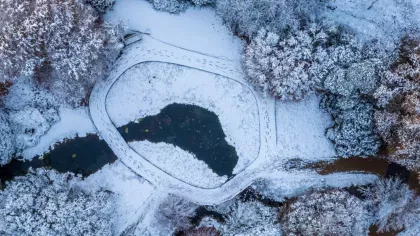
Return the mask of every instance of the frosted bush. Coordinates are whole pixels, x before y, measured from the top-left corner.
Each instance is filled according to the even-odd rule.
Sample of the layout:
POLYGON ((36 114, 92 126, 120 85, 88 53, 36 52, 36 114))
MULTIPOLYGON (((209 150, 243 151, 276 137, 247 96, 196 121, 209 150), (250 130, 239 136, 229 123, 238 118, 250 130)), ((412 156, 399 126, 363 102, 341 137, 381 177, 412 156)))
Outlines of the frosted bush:
POLYGON ((186 10, 190 5, 190 2, 187 0, 147 0, 152 3, 154 8, 157 10, 162 11, 164 11, 176 14, 186 10))
POLYGON ((281 41, 279 35, 266 31, 265 29, 261 29, 256 36, 247 47, 244 57, 244 64, 249 80, 254 84, 261 88, 265 93, 269 93, 283 100, 300 100, 320 82, 321 77, 310 69, 318 62, 313 53, 314 47, 314 40, 323 37, 323 32, 300 31, 286 39, 281 41))
POLYGON ((326 95, 323 99, 321 106, 329 112, 330 112, 335 122, 333 126, 327 129, 326 135, 333 143, 338 155, 343 157, 358 156, 367 156, 374 155, 378 150, 381 144, 380 139, 374 131, 373 111, 373 105, 358 98, 349 98, 332 95, 326 95))
POLYGON ((6 164, 11 160, 12 156, 15 151, 15 138, 9 123, 8 119, 8 115, 1 109, 0 110, 0 166, 6 164))
POLYGON ((121 48, 119 28, 105 25, 99 20, 93 9, 80 0, 22 0, 18 1, 0 0, 0 12, 5 13, 0 16, 0 81, 19 79, 23 76, 29 76, 55 93, 59 101, 76 105, 84 98, 93 85, 96 79, 104 77, 110 64, 117 56, 121 48))
POLYGON ((420 78, 420 39, 406 38, 402 42, 397 59, 393 63, 382 75, 380 82, 381 86, 375 91, 374 96, 377 105, 379 109, 375 114, 375 119, 376 129, 385 143, 387 151, 386 157, 393 161, 405 166, 412 170, 420 171, 420 78))
POLYGON ((394 178, 389 179, 381 179, 379 180, 371 186, 363 190, 367 202, 375 217, 379 232, 382 232, 392 230, 399 230, 405 228, 409 228, 419 222, 420 222, 420 198, 416 198, 413 192, 409 189, 407 185, 402 183, 400 179, 394 178))
POLYGON ((30 78, 21 78, 9 88, 9 92, 7 96, 3 97, 4 108, 9 112, 9 120, 10 126, 15 136, 9 138, 15 140, 18 156, 20 151, 26 148, 31 147, 37 144, 40 137, 46 133, 52 125, 60 119, 58 115, 58 105, 55 97, 43 88, 36 86, 30 78))
POLYGON ((252 37, 262 28, 266 28, 268 31, 277 33, 282 36, 287 31, 295 31, 301 27, 303 22, 307 23, 312 21, 320 13, 324 6, 323 1, 315 0, 238 0, 216 0, 216 11, 222 18, 226 24, 230 27, 232 31, 248 37, 252 37))
POLYGON ((104 13, 114 5, 116 0, 86 0, 86 2, 94 7, 98 12, 103 13, 104 13))
POLYGON ((225 215, 225 222, 222 224, 218 224, 212 221, 208 222, 201 222, 204 224, 210 224, 210 226, 214 227, 221 232, 221 235, 231 236, 238 235, 250 236, 257 235, 263 235, 272 236, 281 234, 280 226, 277 221, 278 215, 278 211, 276 208, 265 206, 260 202, 252 200, 245 202, 237 198, 236 199, 208 208, 225 215))
POLYGON ((193 216, 198 206, 197 205, 182 198, 174 195, 169 195, 159 206, 155 214, 156 226, 163 235, 167 234, 167 235, 171 234, 176 230, 183 230, 188 228, 191 226, 190 222, 189 217, 193 216))
POLYGON ((291 204, 285 216, 282 220, 282 226, 284 235, 300 235, 304 236, 321 235, 339 235, 344 236, 363 235, 367 235, 371 220, 368 212, 361 201, 355 197, 344 191, 334 190, 333 191, 308 193, 301 196, 295 202, 291 204))
POLYGON ((210 5, 215 3, 215 0, 148 0, 153 6, 156 10, 163 11, 175 14, 177 14, 184 11, 189 7, 193 5, 199 6, 210 5))
POLYGON ((84 235, 88 236, 101 235, 112 235, 110 219, 113 207, 113 199, 111 193, 106 191, 102 191, 96 192, 90 195, 77 188, 77 183, 81 179, 71 174, 61 174, 52 170, 39 169, 35 170, 30 170, 26 176, 15 177, 14 181, 6 183, 6 187, 2 192, 0 189, 0 232, 4 232, 8 235, 37 236, 76 235, 84 235))

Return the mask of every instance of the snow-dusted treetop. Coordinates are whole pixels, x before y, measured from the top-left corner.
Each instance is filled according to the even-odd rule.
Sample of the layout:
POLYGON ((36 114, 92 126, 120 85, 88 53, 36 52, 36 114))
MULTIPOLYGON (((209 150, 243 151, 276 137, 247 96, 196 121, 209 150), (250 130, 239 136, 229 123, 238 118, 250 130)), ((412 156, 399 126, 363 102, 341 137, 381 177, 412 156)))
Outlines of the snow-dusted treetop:
POLYGON ((367 235, 371 221, 368 212, 364 207, 362 201, 344 191, 336 190, 331 191, 308 193, 299 197, 296 202, 292 203, 286 215, 282 220, 283 231, 285 235, 302 235, 306 236, 315 235, 339 235, 344 236, 363 235, 367 235))
POLYGON ((37 236, 76 235, 84 235, 88 236, 101 235, 112 235, 110 216, 112 212, 113 200, 111 193, 107 191, 100 191, 93 194, 88 194, 79 189, 76 184, 81 179, 71 174, 61 174, 52 170, 39 169, 35 170, 30 170, 26 176, 17 177, 12 181, 6 184, 6 188, 2 191, 0 189, 0 233, 4 232, 8 235, 37 236))
POLYGON ((1 108, 0 110, 0 166, 6 164, 11 160, 12 156, 15 151, 15 139, 8 120, 8 116, 1 108))
POLYGON ((48 87, 54 92, 68 99, 81 99, 88 88, 92 86, 94 81, 104 75, 110 59, 112 60, 118 53, 120 48, 118 30, 112 27, 104 26, 96 15, 93 9, 80 0, 18 0, 14 1, 0 0, 0 48, 0 81, 11 80, 23 76, 32 76, 40 83, 48 87))

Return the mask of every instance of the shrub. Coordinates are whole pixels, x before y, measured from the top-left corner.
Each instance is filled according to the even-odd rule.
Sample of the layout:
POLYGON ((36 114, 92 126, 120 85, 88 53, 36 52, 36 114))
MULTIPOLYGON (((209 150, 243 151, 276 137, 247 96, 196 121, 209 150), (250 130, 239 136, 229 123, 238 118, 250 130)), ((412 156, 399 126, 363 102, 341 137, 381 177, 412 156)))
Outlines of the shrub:
POLYGON ((284 235, 300 235, 304 236, 321 235, 367 235, 370 222, 370 217, 362 202, 355 197, 344 191, 335 190, 331 191, 308 193, 301 196, 295 202, 291 204, 286 214, 282 220, 282 227, 284 235))
POLYGON ((105 25, 98 18, 92 9, 79 0, 20 0, 16 1, 0 0, 0 11, 6 14, 1 15, 0 30, 0 82, 17 79, 23 76, 31 76, 54 93, 61 102, 68 102, 76 105, 91 88, 96 80, 103 77, 106 73, 108 67, 118 54, 121 47, 118 28, 105 25))
POLYGON ((402 183, 400 179, 394 178, 389 179, 381 179, 371 186, 363 189, 366 200, 373 213, 380 232, 392 230, 399 230, 405 228, 409 228, 419 222, 420 222, 420 198, 416 198, 413 192, 409 189, 407 185, 402 183))

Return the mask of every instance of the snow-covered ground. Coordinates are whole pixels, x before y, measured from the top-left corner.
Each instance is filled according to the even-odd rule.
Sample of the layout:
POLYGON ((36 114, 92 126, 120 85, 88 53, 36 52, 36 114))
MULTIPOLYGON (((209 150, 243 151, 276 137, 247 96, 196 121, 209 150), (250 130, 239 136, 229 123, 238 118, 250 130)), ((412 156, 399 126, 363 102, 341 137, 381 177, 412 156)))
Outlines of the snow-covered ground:
POLYGON ((211 8, 190 8, 178 15, 171 14, 154 10, 151 4, 143 0, 118 0, 111 11, 105 18, 111 21, 118 21, 124 23, 129 29, 149 33, 154 37, 165 42, 190 50, 232 60, 239 60, 243 43, 236 37, 229 30, 211 8))
POLYGON ((398 40, 412 29, 420 26, 420 1, 416 0, 406 0, 402 1, 390 0, 352 0, 350 1, 338 0, 329 2, 330 7, 326 10, 324 14, 326 18, 350 27, 363 39, 379 39, 384 42, 398 40))
POLYGON ((219 186, 226 182, 228 176, 219 176, 210 169, 204 161, 199 160, 192 154, 183 150, 182 149, 171 144, 161 143, 152 143, 148 141, 135 141, 129 143, 129 146, 145 157, 151 162, 169 174, 176 177, 189 184, 207 188, 214 188, 219 186))
POLYGON ((263 181, 253 186, 265 196, 278 201, 282 201, 286 198, 294 197, 305 192, 309 189, 319 189, 327 187, 340 188, 349 187, 353 185, 362 185, 372 183, 380 177, 372 174, 352 173, 335 173, 327 175, 321 175, 313 171, 305 170, 303 171, 283 172, 279 172, 269 175, 267 175, 263 181))
POLYGON ((88 108, 82 108, 72 109, 63 107, 59 109, 59 115, 60 119, 57 123, 53 124, 45 134, 41 136, 38 142, 35 146, 28 148, 23 151, 22 156, 27 160, 33 159, 32 158, 37 155, 41 155, 48 151, 58 142, 76 137, 84 137, 88 134, 96 133, 96 130, 92 121, 90 118, 88 108))
MULTIPOLYGON (((248 88, 234 80, 202 71, 185 67, 163 63, 150 62, 140 64, 126 71, 111 88, 107 97, 107 111, 114 124, 118 127, 143 117, 159 113, 161 109, 172 103, 193 104, 207 109, 215 113, 219 118, 228 143, 236 149, 239 159, 234 171, 236 173, 244 169, 257 158, 259 149, 259 122, 257 102, 253 94, 248 88)), ((158 162, 153 164, 160 166, 158 162)), ((186 163, 186 167, 192 164, 186 163)), ((141 152, 138 148, 134 150, 141 152)))
POLYGON ((96 192, 100 189, 106 189, 114 193, 116 200, 116 204, 115 211, 113 215, 113 222, 115 231, 115 235, 119 235, 129 226, 136 222, 138 218, 143 212, 143 206, 153 192, 155 191, 154 186, 133 172, 119 161, 107 165, 81 182, 81 187, 88 191, 96 192))
POLYGON ((315 95, 311 95, 299 102, 288 102, 276 101, 276 118, 277 140, 277 145, 278 155, 282 157, 297 158, 303 159, 309 161, 313 161, 324 160, 336 156, 333 144, 326 138, 325 133, 326 128, 330 127, 332 123, 330 115, 322 111, 319 107, 320 99, 315 95))

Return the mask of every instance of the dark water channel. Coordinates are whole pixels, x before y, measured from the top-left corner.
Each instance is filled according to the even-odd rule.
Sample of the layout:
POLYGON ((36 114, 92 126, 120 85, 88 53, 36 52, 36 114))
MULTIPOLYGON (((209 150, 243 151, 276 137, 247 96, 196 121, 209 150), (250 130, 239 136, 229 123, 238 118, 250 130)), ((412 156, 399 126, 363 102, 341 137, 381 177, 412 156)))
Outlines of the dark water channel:
POLYGON ((13 177, 26 174, 30 167, 35 168, 45 167, 54 169, 60 172, 72 172, 76 174, 80 174, 85 177, 95 172, 107 164, 113 162, 118 159, 109 147, 104 140, 100 140, 98 136, 92 134, 85 137, 77 137, 73 139, 66 140, 61 143, 57 143, 54 147, 54 149, 40 157, 38 156, 30 161, 22 161, 15 159, 5 166, 0 167, 0 179, 4 184, 4 181, 12 179, 13 177))
POLYGON ((420 184, 418 180, 418 175, 416 172, 407 170, 405 167, 395 163, 389 162, 385 159, 376 157, 360 158, 362 157, 353 157, 349 158, 341 158, 336 160, 332 162, 318 162, 307 167, 317 169, 317 172, 323 175, 334 173, 343 172, 359 172, 373 174, 377 175, 383 178, 398 177, 419 195, 420 195, 420 184))
POLYGON ((204 161, 215 173, 221 176, 225 175, 232 176, 232 172, 238 161, 238 157, 235 148, 227 143, 225 139, 226 136, 217 115, 210 111, 199 106, 173 103, 163 108, 160 113, 154 116, 148 116, 135 122, 131 122, 123 126, 118 129, 120 133, 127 142, 134 141, 142 141, 147 140, 154 143, 165 142, 176 146, 195 155, 197 159, 204 161))
MULTIPOLYGON (((155 116, 148 116, 136 123, 132 122, 118 129, 126 141, 136 141, 147 140, 155 143, 160 142, 164 142, 172 144, 192 153, 199 159, 204 161, 216 174, 231 176, 238 159, 235 148, 231 146, 226 142, 224 133, 217 115, 203 108, 197 106, 180 104, 171 104, 161 110, 161 112, 155 116)), ((100 139, 97 135, 92 134, 85 137, 78 137, 61 142, 56 144, 52 150, 41 157, 37 156, 30 161, 20 161, 18 157, 5 166, 0 167, 0 179, 2 183, 13 178, 12 177, 26 174, 30 167, 35 168, 45 167, 54 169, 60 172, 72 172, 76 174, 80 174, 85 177, 95 172, 107 164, 114 162, 117 158, 105 141, 100 139)))

